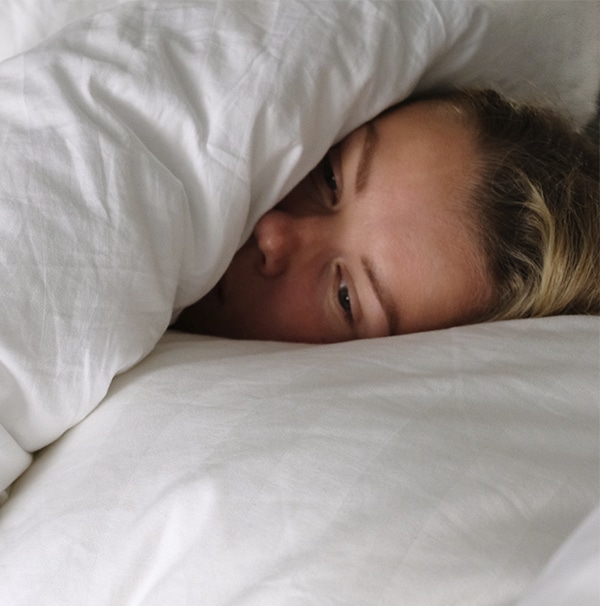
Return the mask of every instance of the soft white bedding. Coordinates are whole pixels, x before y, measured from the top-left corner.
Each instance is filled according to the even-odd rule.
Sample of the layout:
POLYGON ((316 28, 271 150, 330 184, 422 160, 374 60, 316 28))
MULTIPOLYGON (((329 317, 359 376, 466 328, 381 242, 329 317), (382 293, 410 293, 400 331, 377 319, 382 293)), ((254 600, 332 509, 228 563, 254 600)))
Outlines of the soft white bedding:
POLYGON ((325 2, 196 2, 176 1, 129 3, 79 22, 30 52, 0 64, 0 138, 5 144, 0 177, 0 236, 2 243, 1 283, 11 285, 0 297, 2 328, 0 360, 5 386, 0 403, 0 421, 5 430, 3 450, 13 463, 3 472, 3 487, 22 471, 26 454, 46 445, 87 414, 103 398, 113 377, 139 361, 151 350, 177 310, 193 302, 213 286, 258 217, 318 162, 333 141, 413 89, 429 60, 472 30, 481 20, 465 5, 457 4, 454 12, 431 3, 325 2), (378 42, 368 55, 356 41, 364 36, 378 42), (402 70, 395 70, 398 57, 404 57, 402 70))
POLYGON ((517 606, 553 606, 592 605, 600 603, 600 507, 596 507, 553 557, 544 571, 519 602, 517 606))
MULTIPOLYGON (((324 346, 239 342, 168 334, 145 361, 115 380, 105 401, 85 420, 44 451, 16 485, 0 513, 0 604, 230 605, 328 605, 495 606, 515 604, 563 542, 599 500, 599 326, 597 318, 563 318, 469 327, 406 337, 324 346)), ((552 601, 555 591, 542 602, 529 602, 526 606, 595 606, 595 595, 581 601, 552 601)))
MULTIPOLYGON (((598 606, 598 545, 588 537, 599 529, 594 517, 561 549, 561 545, 598 503, 600 364, 598 319, 561 318, 472 327, 392 339, 324 347, 236 342, 163 333, 174 312, 210 288, 255 220, 316 163, 330 144, 384 107, 416 90, 446 85, 494 85, 518 97, 551 99, 583 123, 592 115, 600 74, 596 0, 251 1, 151 0, 131 3, 78 22, 31 53, 0 62, 0 241, 0 491, 30 465, 34 451, 53 442, 14 485, 0 513, 0 604, 235 604, 446 605, 598 606)), ((27 49, 71 20, 118 3, 110 0, 4 0, 0 6, 0 59, 27 49)))
MULTIPOLYGON (((34 50, 0 62, 0 135, 3 167, 0 173, 1 317, 0 368, 3 383, 0 404, 1 490, 26 468, 32 452, 48 444, 88 414, 104 396, 112 379, 150 352, 176 311, 212 288, 256 220, 316 164, 333 141, 413 90, 445 84, 495 84, 524 96, 557 97, 581 119, 590 114, 598 81, 595 5, 588 2, 547 2, 540 26, 539 3, 454 0, 309 2, 149 0, 125 4, 75 23, 34 50)), ((43 10, 34 13, 35 23, 42 23, 43 10)), ((23 32, 22 44, 32 42, 23 32)))

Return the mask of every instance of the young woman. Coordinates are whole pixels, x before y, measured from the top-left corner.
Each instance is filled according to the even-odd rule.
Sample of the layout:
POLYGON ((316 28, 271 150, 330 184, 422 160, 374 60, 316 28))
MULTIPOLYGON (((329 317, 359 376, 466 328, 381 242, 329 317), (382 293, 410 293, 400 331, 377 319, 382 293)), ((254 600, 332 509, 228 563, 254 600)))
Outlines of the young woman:
POLYGON ((409 333, 480 321, 570 313, 598 314, 600 305, 598 147, 550 110, 512 103, 493 91, 458 91, 400 104, 352 133, 329 151, 321 163, 275 208, 260 218, 249 241, 239 250, 218 285, 207 296, 182 313, 175 326, 188 331, 237 338, 327 342, 409 333))

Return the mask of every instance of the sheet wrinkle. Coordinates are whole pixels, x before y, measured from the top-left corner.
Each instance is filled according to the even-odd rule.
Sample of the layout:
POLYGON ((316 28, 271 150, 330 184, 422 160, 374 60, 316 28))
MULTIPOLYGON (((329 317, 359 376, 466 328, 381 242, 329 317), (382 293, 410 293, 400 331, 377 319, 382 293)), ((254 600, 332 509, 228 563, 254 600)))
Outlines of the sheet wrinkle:
MULTIPOLYGON (((13 437, 9 430, 2 424, 0 424, 0 458, 2 462, 0 469, 0 485, 6 487, 10 486, 17 478, 21 474, 28 468, 33 459, 32 454, 23 449, 19 441, 13 437)), ((2 514, 1 509, 6 501, 9 493, 4 491, 0 491, 0 518, 2 514)))

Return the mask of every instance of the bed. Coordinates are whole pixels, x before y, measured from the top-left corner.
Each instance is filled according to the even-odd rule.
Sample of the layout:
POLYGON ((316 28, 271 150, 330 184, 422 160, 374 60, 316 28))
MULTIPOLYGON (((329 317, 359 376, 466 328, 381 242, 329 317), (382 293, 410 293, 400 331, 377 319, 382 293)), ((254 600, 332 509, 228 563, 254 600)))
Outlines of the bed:
POLYGON ((0 119, 4 167, 0 173, 1 306, 0 376, 0 604, 231 605, 594 606, 600 603, 600 327, 598 318, 579 316, 491 323, 390 338, 323 346, 228 340, 166 330, 176 314, 212 287, 256 220, 317 163, 330 144, 392 104, 414 93, 450 86, 494 86, 515 97, 553 102, 583 125, 593 118, 600 80, 599 5, 594 1, 415 0, 410 2, 367 0, 111 1, 7 0, 0 9, 0 119))

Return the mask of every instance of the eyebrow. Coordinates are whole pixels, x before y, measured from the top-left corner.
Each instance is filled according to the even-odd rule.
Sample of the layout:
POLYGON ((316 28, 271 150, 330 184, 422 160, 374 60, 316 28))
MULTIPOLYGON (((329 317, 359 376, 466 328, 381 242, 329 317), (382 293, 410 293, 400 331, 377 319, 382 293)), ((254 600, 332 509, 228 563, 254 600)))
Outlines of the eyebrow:
POLYGON ((355 186, 354 184, 355 193, 360 194, 367 186, 374 154, 378 140, 378 133, 372 120, 365 125, 365 135, 355 179, 355 186))
POLYGON ((377 299, 385 314, 388 323, 389 331, 389 335, 392 336, 399 334, 399 321, 400 315, 396 303, 389 292, 386 289, 375 270, 374 266, 367 257, 363 256, 361 260, 364 269, 368 277, 377 299))

